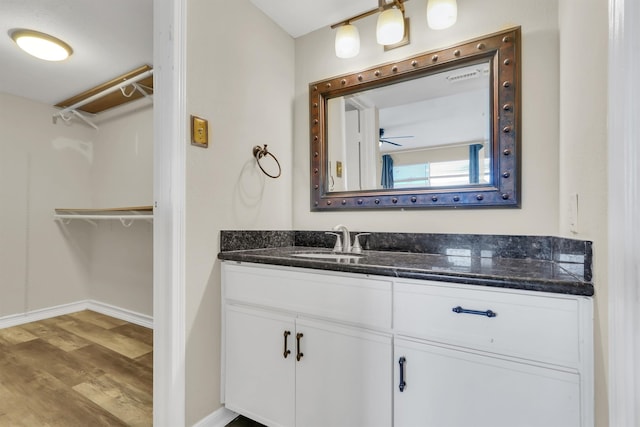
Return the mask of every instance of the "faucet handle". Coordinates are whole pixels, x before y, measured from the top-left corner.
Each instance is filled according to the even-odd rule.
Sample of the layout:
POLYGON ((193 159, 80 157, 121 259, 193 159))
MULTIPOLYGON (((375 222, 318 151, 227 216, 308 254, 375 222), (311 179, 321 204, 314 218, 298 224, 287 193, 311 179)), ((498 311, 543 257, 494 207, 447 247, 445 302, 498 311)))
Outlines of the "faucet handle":
POLYGON ((336 242, 333 249, 334 252, 342 252, 342 248, 343 248, 340 234, 339 233, 329 232, 325 232, 325 234, 332 235, 336 236, 336 242))
POLYGON ((361 236, 370 235, 370 233, 358 233, 360 234, 356 234, 354 238, 354 242, 351 251, 352 253, 356 253, 358 254, 362 252, 362 247, 360 243, 358 238, 361 236))

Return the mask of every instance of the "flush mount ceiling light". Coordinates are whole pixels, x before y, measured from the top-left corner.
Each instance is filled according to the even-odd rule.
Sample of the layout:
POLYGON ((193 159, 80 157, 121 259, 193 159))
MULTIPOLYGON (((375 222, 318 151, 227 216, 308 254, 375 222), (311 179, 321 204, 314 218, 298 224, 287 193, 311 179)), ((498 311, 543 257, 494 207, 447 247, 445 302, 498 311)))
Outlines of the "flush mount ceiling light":
POLYGON ((22 29, 10 30, 10 36, 20 48, 31 55, 43 60, 52 61, 61 61, 69 57, 73 52, 72 48, 65 42, 50 35, 32 30, 22 29))
POLYGON ((427 18, 428 26, 432 29, 439 30, 448 28, 454 25, 457 19, 457 4, 456 0, 429 0, 427 6, 427 18))

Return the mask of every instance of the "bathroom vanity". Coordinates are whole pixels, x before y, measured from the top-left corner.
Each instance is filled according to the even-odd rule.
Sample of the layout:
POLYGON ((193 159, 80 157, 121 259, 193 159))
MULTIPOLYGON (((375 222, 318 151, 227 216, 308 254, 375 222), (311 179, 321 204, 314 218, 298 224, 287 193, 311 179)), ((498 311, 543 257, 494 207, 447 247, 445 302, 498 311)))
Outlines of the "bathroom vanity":
POLYGON ((491 244, 475 235, 465 241, 460 235, 448 243, 450 255, 443 254, 446 237, 438 235, 440 249, 431 248, 431 253, 417 252, 430 235, 371 235, 361 256, 341 256, 322 246, 326 240, 317 232, 292 232, 293 244, 285 238, 275 247, 252 246, 263 249, 238 250, 237 233, 224 232, 222 247, 223 321, 223 397, 226 407, 269 426, 368 426, 424 427, 429 426, 593 426, 593 286, 590 281, 591 243, 554 238, 531 238, 531 251, 518 258, 498 257, 523 243, 500 235, 491 244), (413 252, 380 250, 389 239, 397 239, 392 245, 399 249, 398 238, 410 241, 413 252), (475 256, 473 246, 495 256, 475 256))

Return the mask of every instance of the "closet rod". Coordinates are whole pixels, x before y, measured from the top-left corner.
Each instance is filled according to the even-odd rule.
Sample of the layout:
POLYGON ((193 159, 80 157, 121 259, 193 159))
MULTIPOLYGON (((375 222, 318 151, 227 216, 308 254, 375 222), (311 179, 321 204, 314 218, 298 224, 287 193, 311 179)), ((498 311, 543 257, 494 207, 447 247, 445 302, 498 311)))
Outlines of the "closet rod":
POLYGON ((55 214, 53 219, 60 221, 66 225, 72 220, 83 220, 97 227, 97 223, 93 220, 119 220, 123 226, 127 228, 131 226, 135 220, 143 220, 152 223, 153 219, 153 214, 119 214, 115 215, 101 214, 55 214))
POLYGON ((81 117, 84 121, 88 120, 76 111, 76 110, 83 106, 125 87, 133 85, 139 91, 137 82, 149 77, 153 75, 153 69, 151 69, 115 85, 100 92, 74 104, 57 112, 53 116, 53 122, 56 123, 58 117, 67 122, 71 117, 65 117, 65 114, 72 113, 81 117))

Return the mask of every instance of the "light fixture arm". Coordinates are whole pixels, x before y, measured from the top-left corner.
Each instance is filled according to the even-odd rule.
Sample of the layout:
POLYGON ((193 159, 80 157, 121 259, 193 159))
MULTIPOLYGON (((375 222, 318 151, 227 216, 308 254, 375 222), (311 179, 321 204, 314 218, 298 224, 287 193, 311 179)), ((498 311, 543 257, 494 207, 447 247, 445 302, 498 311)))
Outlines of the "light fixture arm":
POLYGON ((345 25, 350 23, 364 18, 377 13, 391 8, 395 6, 404 13, 404 3, 410 0, 394 0, 390 3, 388 3, 384 0, 378 0, 379 4, 377 8, 367 11, 355 16, 332 25, 331 24, 331 29, 334 29, 340 26, 345 25))
POLYGON ((384 0, 379 0, 379 6, 377 10, 382 11, 386 10, 395 6, 396 7, 404 13, 404 1, 409 1, 407 0, 393 0, 392 2, 388 3, 384 0))

